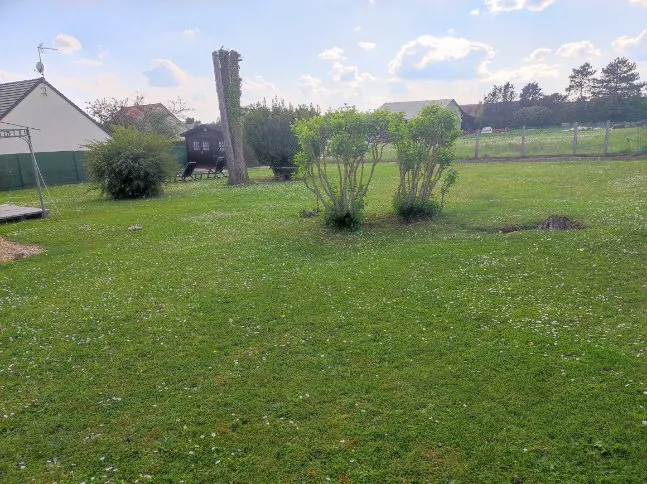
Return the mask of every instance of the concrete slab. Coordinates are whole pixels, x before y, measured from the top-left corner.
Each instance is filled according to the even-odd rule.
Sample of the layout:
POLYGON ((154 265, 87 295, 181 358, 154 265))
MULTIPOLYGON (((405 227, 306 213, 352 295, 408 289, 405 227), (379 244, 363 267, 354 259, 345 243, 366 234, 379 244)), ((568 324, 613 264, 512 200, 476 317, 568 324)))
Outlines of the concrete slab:
POLYGON ((0 204, 0 223, 11 221, 22 220, 28 218, 39 218, 48 215, 47 209, 44 214, 40 208, 24 207, 8 204, 0 204))

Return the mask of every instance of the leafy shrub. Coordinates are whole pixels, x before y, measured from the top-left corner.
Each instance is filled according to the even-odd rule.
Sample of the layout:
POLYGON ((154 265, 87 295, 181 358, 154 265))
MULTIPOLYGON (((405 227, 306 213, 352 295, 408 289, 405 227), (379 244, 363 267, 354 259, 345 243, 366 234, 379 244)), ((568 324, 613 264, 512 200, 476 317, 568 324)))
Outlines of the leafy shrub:
POLYGON ((290 104, 286 105, 284 100, 275 97, 269 107, 266 102, 253 104, 245 109, 243 120, 245 139, 252 150, 259 163, 269 166, 278 180, 289 180, 298 171, 293 159, 299 150, 297 140, 290 126, 298 119, 307 119, 319 114, 318 109, 313 106, 300 105, 295 108, 290 104))
MULTIPOLYGON (((404 219, 419 218, 429 218, 438 214, 443 207, 432 198, 433 190, 441 179, 444 171, 450 164, 454 156, 453 148, 455 140, 459 137, 460 132, 455 114, 451 110, 434 105, 430 105, 423 108, 421 112, 413 119, 406 121, 401 113, 392 118, 389 129, 391 140, 396 148, 400 179, 394 199, 395 212, 404 219)), ((457 178, 456 172, 450 172, 443 183, 441 190, 443 197, 457 178)))
POLYGON ((394 208, 397 215, 404 220, 409 220, 427 218, 432 218, 438 215, 441 211, 441 205, 433 198, 425 200, 418 196, 408 203, 404 203, 401 199, 396 196, 394 199, 394 208))
POLYGON ((384 148, 388 141, 388 127, 392 114, 386 111, 376 111, 372 113, 358 112, 353 106, 335 111, 330 111, 324 115, 304 120, 298 120, 293 127, 301 149, 295 158, 306 186, 324 206, 324 221, 329 227, 337 229, 355 230, 359 228, 363 219, 364 200, 377 163, 381 160, 384 148))
POLYGON ((155 133, 142 133, 132 128, 117 126, 110 140, 92 142, 86 145, 88 149, 85 158, 87 170, 90 180, 97 184, 101 192, 115 199, 126 199, 148 197, 159 195, 162 191, 162 183, 177 166, 175 159, 171 152, 172 140, 161 136, 155 133))

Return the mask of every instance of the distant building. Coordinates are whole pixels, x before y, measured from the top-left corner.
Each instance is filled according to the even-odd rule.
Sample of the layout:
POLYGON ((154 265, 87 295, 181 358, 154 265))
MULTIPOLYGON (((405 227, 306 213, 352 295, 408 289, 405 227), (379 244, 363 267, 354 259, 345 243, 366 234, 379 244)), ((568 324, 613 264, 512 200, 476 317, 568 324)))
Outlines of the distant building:
POLYGON ((126 106, 121 108, 112 119, 112 123, 126 125, 134 126, 139 130, 145 132, 156 132, 162 135, 178 138, 182 132, 186 129, 186 125, 173 114, 161 103, 155 103, 153 104, 126 106))
POLYGON ((379 109, 387 109, 393 112, 403 112, 405 119, 410 119, 414 117, 427 105, 436 105, 454 111, 460 124, 461 129, 467 131, 473 130, 475 125, 474 120, 474 116, 466 114, 460 105, 453 99, 439 99, 437 100, 414 101, 396 102, 391 102, 383 104, 379 109))
POLYGON ((477 129, 477 123, 476 119, 483 108, 482 102, 477 104, 463 104, 459 106, 462 112, 462 120, 461 129, 468 132, 473 131, 477 129))
MULTIPOLYGON (((0 84, 0 128, 7 129, 17 125, 33 128, 30 133, 34 150, 39 153, 84 151, 83 145, 91 141, 102 141, 110 138, 109 134, 82 110, 43 78, 0 84)), ((29 152, 27 144, 19 138, 0 139, 0 155, 16 154, 29 152)))

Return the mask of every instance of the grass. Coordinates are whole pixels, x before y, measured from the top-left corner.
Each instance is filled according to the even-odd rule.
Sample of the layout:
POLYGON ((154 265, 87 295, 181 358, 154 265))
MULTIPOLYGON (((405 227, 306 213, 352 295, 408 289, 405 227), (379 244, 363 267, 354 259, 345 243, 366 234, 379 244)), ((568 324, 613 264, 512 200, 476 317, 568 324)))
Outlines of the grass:
MULTIPOLYGON (((573 131, 563 130, 556 128, 526 130, 526 156, 569 156, 573 154, 573 143, 574 135, 573 131)), ((522 130, 516 129, 502 133, 481 135, 479 141, 479 158, 504 158, 521 157, 522 130)), ((608 155, 629 155, 647 151, 647 128, 643 127, 622 129, 612 129, 609 133, 608 155)), ((604 147, 605 129, 593 129, 578 131, 577 155, 604 155, 604 147)), ((459 138, 456 144, 456 154, 459 159, 475 158, 476 135, 467 135, 459 138)), ((389 146, 385 153, 385 160, 395 161, 395 150, 389 146)))
MULTIPOLYGON (((0 266, 0 482, 537 482, 645 482, 647 445, 646 204, 647 161, 459 164, 460 180, 448 197, 445 214, 437 221, 402 226, 388 216, 397 175, 395 165, 380 165, 368 196, 366 228, 355 234, 335 234, 322 229, 320 218, 299 218, 299 211, 313 204, 300 182, 256 184, 233 189, 216 180, 169 184, 164 198, 125 202, 102 201, 84 185, 54 187, 52 218, 0 226, 0 233, 12 240, 46 247, 45 253, 0 266), (502 235, 502 226, 532 227, 554 212, 583 222, 584 230, 561 232, 523 230, 502 235)), ((0 203, 36 203, 32 190, 0 193, 0 203)), ((270 172, 255 171, 257 180, 270 172)))

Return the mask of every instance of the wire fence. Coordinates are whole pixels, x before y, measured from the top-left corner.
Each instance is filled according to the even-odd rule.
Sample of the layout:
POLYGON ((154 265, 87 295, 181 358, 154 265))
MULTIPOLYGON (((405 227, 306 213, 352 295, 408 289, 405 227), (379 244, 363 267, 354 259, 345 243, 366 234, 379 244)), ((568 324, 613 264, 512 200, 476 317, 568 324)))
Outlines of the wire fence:
POLYGON ((590 155, 597 156, 647 154, 647 126, 633 126, 604 124, 581 126, 575 125, 567 127, 547 129, 524 129, 495 132, 489 134, 475 133, 462 136, 456 143, 456 157, 461 159, 532 157, 555 156, 575 156, 590 155))

